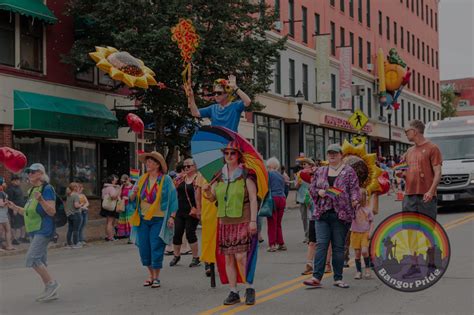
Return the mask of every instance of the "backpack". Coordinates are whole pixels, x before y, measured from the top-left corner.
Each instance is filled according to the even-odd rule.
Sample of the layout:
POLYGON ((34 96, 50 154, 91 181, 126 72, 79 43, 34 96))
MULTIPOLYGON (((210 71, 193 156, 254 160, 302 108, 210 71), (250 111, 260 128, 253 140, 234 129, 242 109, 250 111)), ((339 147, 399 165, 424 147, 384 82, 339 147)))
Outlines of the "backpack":
MULTIPOLYGON (((58 228, 64 226, 67 222, 67 217, 63 200, 61 199, 55 191, 53 186, 48 183, 43 183, 40 192, 42 195, 44 188, 48 185, 50 185, 53 190, 55 194, 55 206, 56 212, 53 219, 55 224, 55 227, 58 228)), ((32 192, 32 190, 31 189, 30 196, 32 192)))

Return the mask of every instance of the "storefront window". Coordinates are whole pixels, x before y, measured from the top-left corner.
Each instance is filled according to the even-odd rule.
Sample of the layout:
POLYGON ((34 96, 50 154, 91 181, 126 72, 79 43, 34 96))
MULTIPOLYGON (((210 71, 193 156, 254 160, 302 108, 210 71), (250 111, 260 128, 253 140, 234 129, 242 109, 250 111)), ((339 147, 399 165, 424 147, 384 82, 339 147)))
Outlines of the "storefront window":
POLYGON ((275 157, 281 161, 282 155, 281 156, 282 148, 282 133, 281 120, 274 118, 261 115, 256 115, 257 129, 257 149, 262 155, 265 160, 271 157, 275 157))
POLYGON ((319 127, 306 125, 305 127, 306 155, 316 160, 323 160, 325 151, 324 146, 324 129, 319 127))
POLYGON ((0 50, 0 64, 4 64, 10 66, 15 66, 15 14, 5 11, 0 11, 0 47, 2 47, 0 50))
POLYGON ((63 197, 66 193, 66 189, 70 182, 70 140, 45 138, 45 151, 46 157, 44 165, 50 177, 50 183, 54 186, 57 193, 63 197))
POLYGON ((43 24, 37 20, 33 20, 27 17, 21 16, 20 21, 20 67, 24 69, 36 71, 43 71, 43 24))
POLYGON ((73 181, 80 183, 84 186, 84 193, 87 195, 97 195, 97 161, 96 156, 97 152, 96 147, 96 143, 92 142, 73 141, 73 158, 74 162, 73 167, 73 181))
MULTIPOLYGON (((41 138, 37 137, 24 137, 14 136, 14 148, 22 152, 26 156, 28 161, 28 166, 34 163, 41 162, 41 138)), ((25 173, 22 173, 21 187, 24 192, 26 192, 30 186, 27 181, 27 177, 25 173)))

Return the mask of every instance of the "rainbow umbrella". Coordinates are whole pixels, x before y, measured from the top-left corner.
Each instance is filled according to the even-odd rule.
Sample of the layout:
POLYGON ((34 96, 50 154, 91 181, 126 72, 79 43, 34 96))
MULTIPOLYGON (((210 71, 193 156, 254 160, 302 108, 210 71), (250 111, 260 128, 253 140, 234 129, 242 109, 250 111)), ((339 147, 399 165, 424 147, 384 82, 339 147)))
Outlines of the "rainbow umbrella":
POLYGON ((268 192, 268 174, 262 157, 253 146, 253 145, 239 134, 232 131, 224 127, 203 126, 195 133, 191 141, 191 153, 199 171, 208 182, 212 182, 219 173, 224 165, 223 155, 221 150, 226 147, 229 142, 236 141, 239 145, 243 154, 243 160, 246 168, 254 172, 257 178, 258 196, 262 201, 268 192))

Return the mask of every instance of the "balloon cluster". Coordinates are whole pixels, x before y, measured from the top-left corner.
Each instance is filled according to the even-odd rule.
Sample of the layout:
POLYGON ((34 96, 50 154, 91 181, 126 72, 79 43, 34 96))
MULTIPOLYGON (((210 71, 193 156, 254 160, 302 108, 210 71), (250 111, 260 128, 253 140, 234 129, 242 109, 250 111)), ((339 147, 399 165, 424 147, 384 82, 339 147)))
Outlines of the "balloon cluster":
POLYGON ((27 159, 25 155, 21 152, 8 147, 1 147, 0 150, 0 164, 2 164, 10 171, 14 173, 18 173, 22 171, 21 170, 25 168, 27 164, 27 159))
POLYGON ((199 46, 200 38, 195 29, 193 25, 191 20, 181 18, 176 26, 171 28, 172 38, 173 42, 177 42, 178 46, 181 51, 181 57, 185 63, 190 63, 192 59, 192 55, 194 54, 196 50, 199 46))

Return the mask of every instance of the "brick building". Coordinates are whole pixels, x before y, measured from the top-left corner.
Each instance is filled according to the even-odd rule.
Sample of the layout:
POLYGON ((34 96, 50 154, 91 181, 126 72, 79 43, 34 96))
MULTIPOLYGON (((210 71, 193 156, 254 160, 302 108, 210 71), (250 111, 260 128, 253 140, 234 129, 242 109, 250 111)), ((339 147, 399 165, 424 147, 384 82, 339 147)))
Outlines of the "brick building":
POLYGON ((448 85, 452 85, 454 89, 455 93, 457 97, 454 103, 457 111, 456 116, 467 116, 474 115, 474 78, 465 78, 449 80, 445 80, 441 81, 442 86, 448 85))

